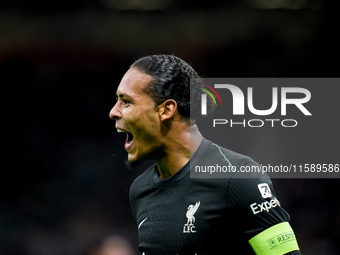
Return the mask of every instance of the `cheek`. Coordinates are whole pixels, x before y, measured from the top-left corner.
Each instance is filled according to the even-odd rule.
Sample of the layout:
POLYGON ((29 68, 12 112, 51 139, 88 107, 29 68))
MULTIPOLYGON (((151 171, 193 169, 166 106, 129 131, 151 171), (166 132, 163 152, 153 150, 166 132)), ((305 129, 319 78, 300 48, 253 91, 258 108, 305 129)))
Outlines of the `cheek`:
POLYGON ((137 138, 137 140, 144 141, 148 143, 151 143, 158 140, 159 134, 159 125, 158 121, 155 117, 155 113, 150 114, 142 114, 140 118, 134 124, 135 134, 137 138))
POLYGON ((136 127, 136 135, 139 140, 149 141, 151 142, 156 139, 157 139, 159 133, 157 129, 157 126, 155 122, 144 122, 143 125, 140 125, 136 127))

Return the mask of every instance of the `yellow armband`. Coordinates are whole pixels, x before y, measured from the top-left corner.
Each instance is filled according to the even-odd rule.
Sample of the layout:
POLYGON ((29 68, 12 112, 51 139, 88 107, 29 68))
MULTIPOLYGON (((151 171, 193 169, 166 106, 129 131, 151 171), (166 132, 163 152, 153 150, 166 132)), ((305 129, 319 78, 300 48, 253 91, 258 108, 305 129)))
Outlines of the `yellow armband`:
POLYGON ((249 240, 250 244, 257 255, 281 255, 295 250, 299 250, 296 238, 292 228, 288 222, 282 222, 267 229, 258 234, 249 240))

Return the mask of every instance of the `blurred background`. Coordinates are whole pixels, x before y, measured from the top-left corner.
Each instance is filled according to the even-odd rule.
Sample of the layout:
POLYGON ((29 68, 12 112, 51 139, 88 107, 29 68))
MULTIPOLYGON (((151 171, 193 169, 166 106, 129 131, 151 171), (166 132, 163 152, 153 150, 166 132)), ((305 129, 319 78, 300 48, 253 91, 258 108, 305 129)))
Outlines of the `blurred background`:
MULTIPOLYGON (((332 2, 324 0, 252 0, 211 1, 173 0, 67 0, 36 1, 13 0, 0 2, 0 70, 2 90, 3 136, 2 171, 0 201, 0 255, 136 255, 138 242, 136 224, 131 216, 127 192, 132 182, 150 162, 134 171, 126 170, 124 163, 126 156, 124 148, 125 135, 118 135, 108 114, 115 101, 115 93, 121 78, 135 59, 148 54, 174 54, 188 62, 202 75, 211 77, 339 77, 339 60, 338 19, 332 11, 335 7, 332 2), (116 250, 109 254, 108 247, 116 250)), ((289 213, 303 254, 339 255, 340 226, 339 179, 274 179, 274 183, 280 202, 289 213)), ((257 150, 246 141, 233 138, 229 147, 250 156, 257 150)), ((322 154, 329 154, 339 163, 339 150, 324 147, 311 149, 320 150, 322 154)), ((316 130, 311 127, 308 131, 314 138, 327 134, 327 129, 316 130)), ((281 145, 277 153, 282 154, 294 150, 293 146, 281 145)), ((334 126, 332 136, 327 138, 334 144, 340 144, 334 126)), ((289 138, 297 141, 304 128, 289 138)), ((334 102, 334 118, 338 116, 338 108, 334 102)))

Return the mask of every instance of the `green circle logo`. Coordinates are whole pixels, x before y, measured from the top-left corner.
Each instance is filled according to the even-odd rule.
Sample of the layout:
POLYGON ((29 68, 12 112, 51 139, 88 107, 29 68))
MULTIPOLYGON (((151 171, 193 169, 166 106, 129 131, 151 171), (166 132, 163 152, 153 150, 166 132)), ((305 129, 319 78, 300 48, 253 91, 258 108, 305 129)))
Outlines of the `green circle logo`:
POLYGON ((276 242, 275 239, 272 239, 268 241, 269 246, 272 247, 276 246, 276 242))

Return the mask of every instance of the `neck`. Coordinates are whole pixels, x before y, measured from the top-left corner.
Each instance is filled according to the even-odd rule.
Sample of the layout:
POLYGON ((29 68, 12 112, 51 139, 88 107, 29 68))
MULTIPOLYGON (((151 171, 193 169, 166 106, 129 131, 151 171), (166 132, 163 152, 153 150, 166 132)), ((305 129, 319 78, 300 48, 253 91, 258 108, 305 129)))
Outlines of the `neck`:
POLYGON ((164 179, 169 178, 183 167, 187 163, 198 148, 201 143, 203 138, 196 125, 194 124, 181 131, 180 130, 180 135, 176 134, 167 138, 167 145, 164 150, 164 154, 160 158, 155 160, 158 168, 159 174, 159 178, 164 179))

